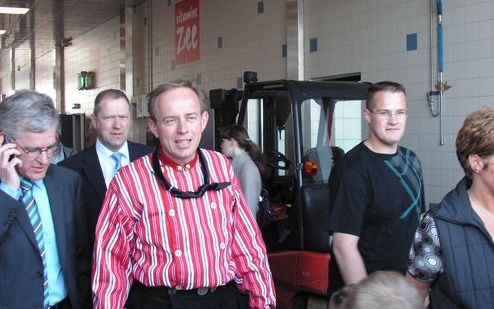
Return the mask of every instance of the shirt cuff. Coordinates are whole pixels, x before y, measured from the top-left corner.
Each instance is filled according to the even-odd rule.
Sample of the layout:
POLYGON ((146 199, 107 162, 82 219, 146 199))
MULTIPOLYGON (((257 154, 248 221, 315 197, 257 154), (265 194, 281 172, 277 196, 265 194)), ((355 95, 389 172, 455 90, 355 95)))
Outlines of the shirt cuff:
POLYGON ((14 199, 18 201, 22 194, 20 187, 18 190, 17 188, 17 190, 3 183, 0 183, 0 190, 1 190, 8 195, 14 199))

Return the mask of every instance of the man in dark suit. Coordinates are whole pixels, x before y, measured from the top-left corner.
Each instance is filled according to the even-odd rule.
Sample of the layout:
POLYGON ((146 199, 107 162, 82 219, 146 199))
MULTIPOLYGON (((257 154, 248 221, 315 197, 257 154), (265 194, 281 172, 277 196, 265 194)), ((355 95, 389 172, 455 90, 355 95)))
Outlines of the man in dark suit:
POLYGON ((121 90, 109 89, 101 92, 96 97, 91 123, 97 134, 96 144, 74 155, 59 163, 61 165, 79 172, 82 178, 82 186, 83 208, 87 213, 89 228, 89 246, 91 253, 94 242, 94 233, 101 206, 108 186, 118 168, 153 151, 152 147, 127 141, 132 122, 131 115, 131 107, 128 98, 121 90), (113 156, 116 152, 121 154, 119 166, 113 156))
POLYGON ((58 164, 79 172, 82 178, 82 186, 83 208, 87 214, 88 224, 88 250, 87 255, 91 258, 94 241, 95 229, 101 206, 103 202, 107 188, 117 170, 121 167, 138 158, 152 152, 152 148, 144 145, 131 142, 127 140, 131 126, 131 108, 128 98, 121 90, 109 89, 101 92, 97 95, 91 120, 93 128, 97 131, 97 139, 95 145, 68 158, 58 164))
POLYGON ((0 283, 0 308, 60 308, 82 308, 80 302, 81 289, 88 290, 90 286, 84 287, 78 286, 79 275, 89 272, 89 262, 83 259, 83 244, 79 236, 86 232, 78 228, 84 228, 84 219, 80 211, 80 178, 78 174, 65 168, 50 164, 51 158, 59 149, 59 117, 54 107, 53 101, 48 96, 32 91, 21 91, 5 99, 0 106, 0 283))

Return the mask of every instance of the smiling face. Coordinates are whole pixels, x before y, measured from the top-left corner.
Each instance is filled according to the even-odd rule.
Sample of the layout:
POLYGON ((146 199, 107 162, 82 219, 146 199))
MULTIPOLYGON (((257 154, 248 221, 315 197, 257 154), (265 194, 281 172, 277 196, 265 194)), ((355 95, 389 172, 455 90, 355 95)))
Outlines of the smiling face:
POLYGON ((208 112, 201 112, 199 98, 193 90, 185 87, 181 87, 168 90, 160 95, 156 101, 155 120, 149 119, 149 126, 154 135, 159 139, 162 149, 169 158, 180 164, 185 164, 193 159, 198 148, 202 133, 208 121, 208 112))
POLYGON ((101 143, 109 149, 113 151, 119 150, 126 140, 127 140, 131 124, 130 111, 129 103, 123 98, 113 98, 109 97, 103 99, 100 104, 100 110, 96 115, 92 115, 91 119, 93 127, 96 129, 98 137, 101 143))
MULTIPOLYGON (((20 175, 31 180, 39 180, 44 178, 51 163, 52 155, 44 151, 33 158, 21 150, 18 157, 23 162, 17 166, 17 170, 20 175)), ((16 143, 19 145, 18 148, 20 151, 20 147, 27 148, 37 148, 46 149, 57 143, 57 128, 55 127, 40 133, 26 132, 21 132, 16 139, 16 143)))
POLYGON ((396 152, 399 142, 404 135, 407 119, 406 115, 407 105, 405 94, 401 92, 394 92, 380 91, 375 94, 372 106, 372 110, 364 109, 364 116, 369 125, 369 137, 365 143, 373 150, 380 153, 392 153, 396 152))

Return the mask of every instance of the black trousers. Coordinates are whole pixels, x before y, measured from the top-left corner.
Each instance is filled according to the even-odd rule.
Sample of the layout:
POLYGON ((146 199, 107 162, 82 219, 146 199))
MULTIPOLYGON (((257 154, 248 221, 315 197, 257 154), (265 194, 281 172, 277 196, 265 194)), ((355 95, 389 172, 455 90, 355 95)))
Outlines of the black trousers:
POLYGON ((248 308, 248 296, 240 293, 235 284, 231 282, 224 286, 217 287, 214 291, 208 291, 205 295, 200 295, 197 290, 185 291, 178 291, 165 287, 147 287, 134 280, 133 286, 129 295, 126 305, 128 309, 241 309, 248 308))

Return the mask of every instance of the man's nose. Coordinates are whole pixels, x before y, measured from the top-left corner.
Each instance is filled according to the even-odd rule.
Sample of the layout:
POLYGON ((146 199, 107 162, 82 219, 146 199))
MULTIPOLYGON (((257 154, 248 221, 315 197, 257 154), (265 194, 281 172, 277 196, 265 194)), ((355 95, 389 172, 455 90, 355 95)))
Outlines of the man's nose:
POLYGON ((397 117, 398 117, 396 113, 390 113, 388 116, 388 122, 391 123, 396 123, 397 121, 397 117))
POLYGON ((177 131, 180 133, 186 133, 188 131, 188 127, 185 119, 179 119, 177 125, 177 131))
POLYGON ((120 128, 122 125, 122 120, 117 117, 116 116, 113 120, 113 127, 118 128, 120 128))
POLYGON ((47 150, 43 150, 38 156, 37 159, 41 162, 45 164, 48 162, 51 162, 51 156, 48 155, 47 150))

